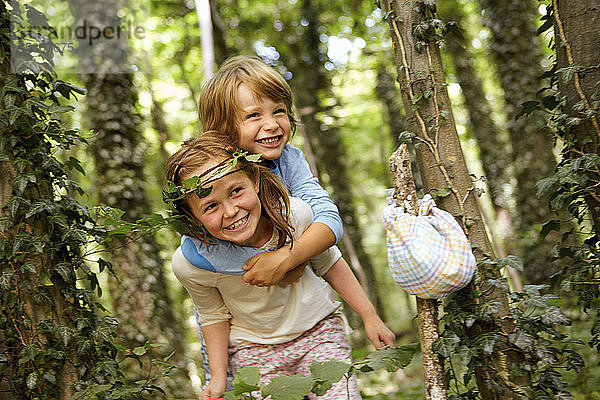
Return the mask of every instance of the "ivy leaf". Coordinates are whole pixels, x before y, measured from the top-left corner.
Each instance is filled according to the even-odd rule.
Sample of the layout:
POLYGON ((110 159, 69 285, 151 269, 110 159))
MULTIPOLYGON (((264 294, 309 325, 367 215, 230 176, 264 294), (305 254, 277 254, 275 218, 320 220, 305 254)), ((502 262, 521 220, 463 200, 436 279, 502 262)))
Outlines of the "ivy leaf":
POLYGON ((300 374, 296 374, 292 376, 282 376, 274 378, 271 383, 262 388, 261 392, 263 397, 270 396, 274 400, 302 400, 306 394, 308 394, 313 386, 314 381, 309 377, 300 374))
POLYGON ((502 267, 509 266, 519 271, 523 271, 523 262, 518 256, 512 255, 508 255, 507 257, 497 258, 496 260, 498 267, 502 267))
POLYGON ((335 383, 341 380, 344 375, 350 370, 351 366, 350 364, 336 360, 330 360, 332 361, 313 362, 310 367, 312 377, 315 381, 311 391, 318 396, 324 395, 333 385, 335 383))
POLYGON ((484 353, 488 354, 492 354, 494 350, 495 342, 496 344, 498 337, 494 334, 483 334, 478 337, 475 342, 483 351, 484 353))
POLYGON ((36 387, 38 383, 39 373, 35 371, 31 373, 30 373, 27 378, 26 381, 26 385, 29 390, 33 390, 36 387))
POLYGON ((521 331, 511 332, 508 336, 509 341, 519 348, 523 350, 529 351, 533 348, 534 340, 533 336, 525 332, 521 331))
POLYGON ((14 272, 13 270, 8 269, 4 271, 0 277, 0 288, 3 290, 7 291, 11 289, 12 285, 11 283, 14 272))
POLYGON ((531 100, 532 101, 526 101, 522 103, 521 104, 521 109, 517 115, 515 116, 515 120, 521 117, 522 116, 527 116, 533 112, 541 109, 539 101, 535 101, 531 100))
POLYGON ((432 348, 434 352, 444 357, 448 357, 453 354, 461 340, 456 334, 453 334, 449 336, 443 336, 434 341, 432 345, 432 348))
POLYGON ((554 175, 544 178, 536 182, 536 198, 540 198, 548 194, 551 189, 558 183, 558 178, 554 175))
POLYGON ((132 351, 132 353, 138 356, 142 356, 147 353, 147 348, 143 346, 136 346, 132 351))
POLYGON ((253 391, 260 390, 258 385, 260 378, 260 371, 258 367, 244 367, 237 371, 236 376, 233 381, 233 389, 232 393, 239 399, 239 396, 244 393, 249 393, 253 391))
POLYGON ((57 328, 57 332, 62 342, 63 346, 65 346, 66 347, 69 343, 73 335, 73 331, 70 327, 66 326, 60 326, 57 328))
POLYGON ((245 156, 245 159, 250 162, 259 162, 261 158, 262 154, 263 153, 259 153, 257 154, 250 154, 245 156))
POLYGON ((433 197, 435 199, 442 198, 446 197, 452 193, 450 188, 446 187, 442 188, 440 188, 432 190, 430 193, 433 197))
POLYGON ((397 347, 379 349, 367 356, 366 360, 369 366, 374 369, 384 368, 389 372, 394 372, 401 368, 405 367, 411 362, 413 355, 417 352, 418 346, 417 344, 410 344, 397 347))
POLYGON ((548 234, 549 232, 554 231, 559 231, 560 229, 560 221, 558 220, 550 220, 542 225, 542 227, 540 233, 541 238, 545 238, 548 234))
POLYGON ((571 350, 567 350, 568 353, 566 366, 567 370, 573 370, 577 373, 580 374, 583 370, 585 366, 585 363, 581 355, 576 352, 571 350))
POLYGON ((85 175, 85 171, 81 165, 80 161, 77 159, 71 156, 69 159, 64 162, 65 166, 70 170, 75 169, 84 175, 85 175))
POLYGON ((194 192, 199 198, 203 198, 207 196, 211 193, 213 186, 208 186, 210 187, 200 187, 196 188, 194 192))
POLYGON ((558 307, 554 306, 550 306, 540 317, 542 322, 548 325, 556 324, 568 326, 572 323, 570 320, 558 307))

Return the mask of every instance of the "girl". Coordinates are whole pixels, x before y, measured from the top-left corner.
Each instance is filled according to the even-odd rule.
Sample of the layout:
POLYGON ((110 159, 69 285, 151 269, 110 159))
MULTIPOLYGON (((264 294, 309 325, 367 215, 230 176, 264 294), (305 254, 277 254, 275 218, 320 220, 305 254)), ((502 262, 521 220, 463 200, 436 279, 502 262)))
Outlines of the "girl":
MULTIPOLYGON (((334 246, 313 260, 294 283, 262 287, 248 285, 240 276, 209 271, 193 266, 183 255, 180 246, 173 256, 173 271, 192 298, 197 309, 207 347, 211 380, 200 396, 202 400, 220 398, 226 390, 228 354, 233 371, 245 366, 260 366, 262 384, 267 384, 275 375, 309 374, 311 362, 336 358, 342 360, 350 360, 350 348, 345 337, 340 316, 340 303, 333 298, 330 287, 316 275, 322 276, 361 317, 369 337, 377 347, 381 343, 393 345, 394 335, 382 322, 346 263, 340 260, 339 250, 334 246)), ((249 156, 224 142, 219 134, 209 132, 187 143, 169 159, 166 176, 177 190, 174 205, 183 215, 192 235, 199 241, 218 239, 239 245, 275 250, 287 244, 294 249, 298 237, 312 222, 311 208, 300 199, 288 197, 286 189, 269 169, 248 161, 249 156)), ((343 379, 321 398, 328 399, 346 398, 346 383, 343 379)), ((351 399, 361 399, 354 378, 348 385, 351 399)))

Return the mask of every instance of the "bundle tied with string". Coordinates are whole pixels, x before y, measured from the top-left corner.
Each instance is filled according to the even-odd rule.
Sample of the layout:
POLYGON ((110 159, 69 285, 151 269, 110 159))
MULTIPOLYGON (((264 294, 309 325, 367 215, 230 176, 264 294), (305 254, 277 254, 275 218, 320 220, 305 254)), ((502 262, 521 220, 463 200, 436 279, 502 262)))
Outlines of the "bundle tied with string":
POLYGON ((465 233, 451 214, 436 207, 433 199, 429 194, 420 200, 417 216, 410 214, 396 204, 393 198, 393 188, 386 191, 388 204, 383 211, 389 269, 395 282, 409 293, 425 299, 441 298, 468 285, 472 278, 476 267, 476 261, 465 233))

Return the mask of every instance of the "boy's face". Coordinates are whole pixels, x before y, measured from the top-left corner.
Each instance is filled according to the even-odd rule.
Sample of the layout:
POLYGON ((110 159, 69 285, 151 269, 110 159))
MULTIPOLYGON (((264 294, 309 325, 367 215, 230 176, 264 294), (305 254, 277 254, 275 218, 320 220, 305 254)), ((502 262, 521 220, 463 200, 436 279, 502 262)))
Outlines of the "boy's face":
MULTIPOLYGON (((261 217, 261 204, 257 194, 258 188, 242 170, 229 174, 208 184, 213 186, 208 196, 201 198, 193 194, 187 201, 191 212, 206 229, 208 233, 217 238, 235 243, 239 245, 258 247, 264 244, 270 238, 270 234, 266 228, 265 222, 261 217)), ((196 171, 190 176, 199 175, 208 168, 203 168, 196 171)))
POLYGON ((277 102, 268 97, 264 97, 254 93, 248 86, 242 83, 240 84, 236 95, 241 114, 238 117, 240 121, 238 125, 239 135, 239 147, 252 153, 261 153, 264 159, 271 160, 279 158, 284 147, 288 142, 290 135, 290 122, 288 116, 288 110, 283 102, 277 102))

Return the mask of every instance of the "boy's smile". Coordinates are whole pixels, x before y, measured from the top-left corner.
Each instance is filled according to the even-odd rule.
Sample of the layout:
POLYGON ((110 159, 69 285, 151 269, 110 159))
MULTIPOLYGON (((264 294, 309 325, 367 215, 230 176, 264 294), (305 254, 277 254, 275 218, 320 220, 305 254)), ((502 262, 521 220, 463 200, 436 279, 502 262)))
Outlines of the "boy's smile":
POLYGON ((290 122, 288 116, 288 111, 284 103, 255 93, 246 85, 242 83, 239 85, 236 97, 241 111, 240 120, 238 127, 239 139, 239 147, 252 153, 261 153, 264 159, 271 160, 279 158, 283 149, 289 140, 290 134, 290 122))

